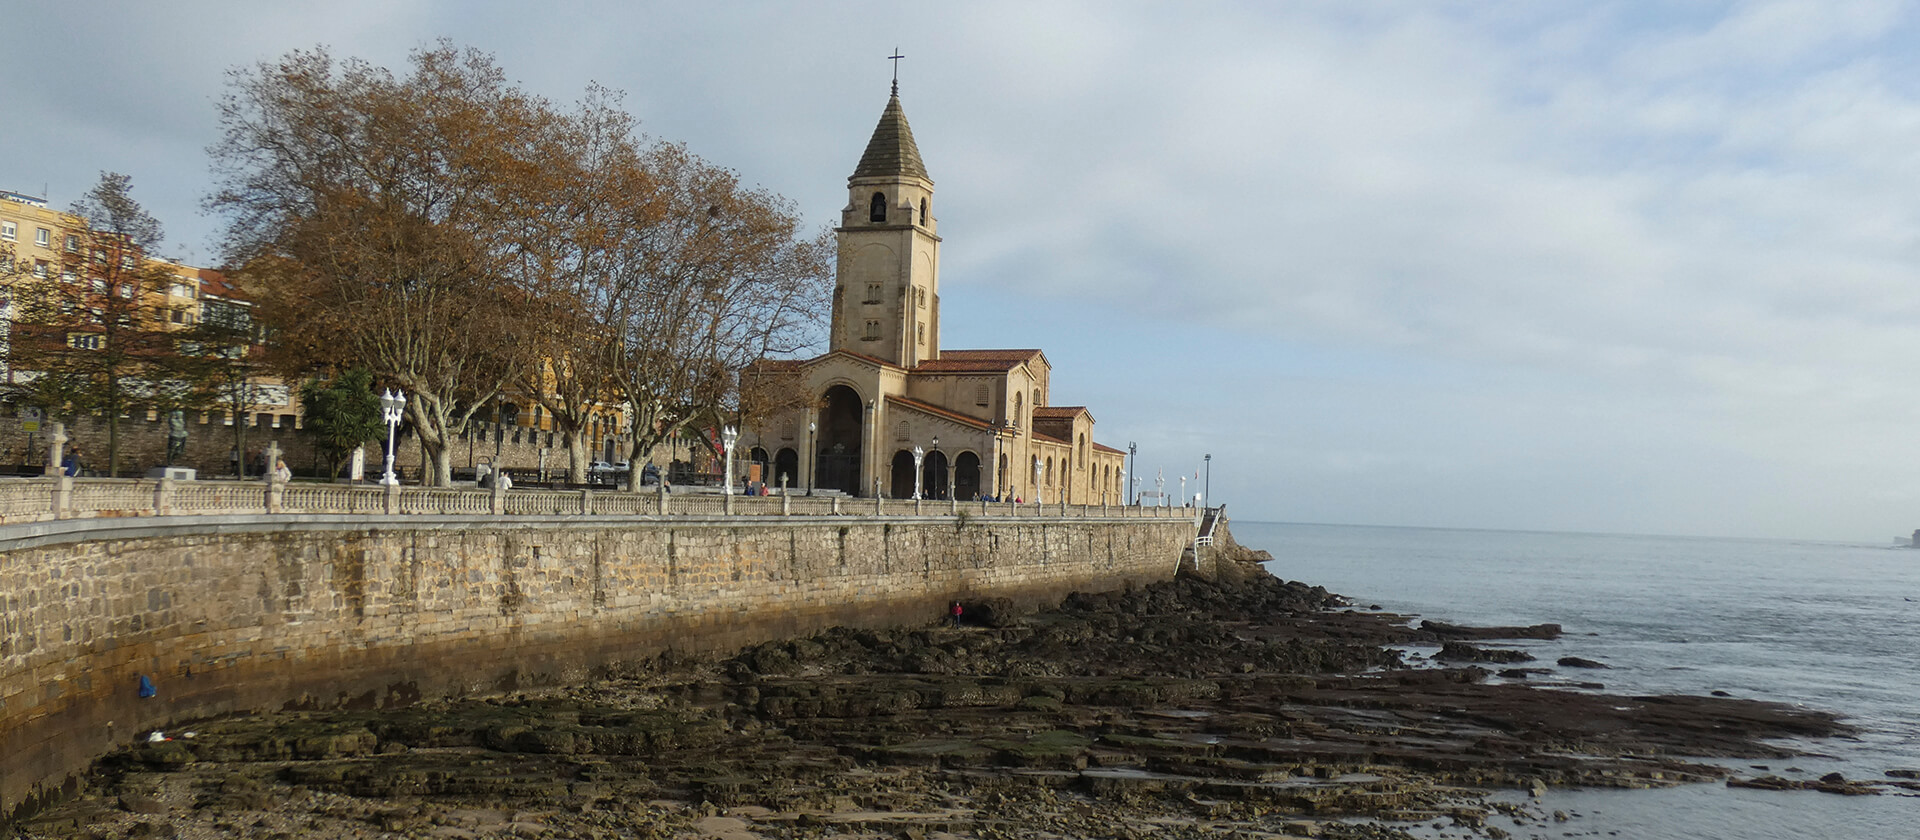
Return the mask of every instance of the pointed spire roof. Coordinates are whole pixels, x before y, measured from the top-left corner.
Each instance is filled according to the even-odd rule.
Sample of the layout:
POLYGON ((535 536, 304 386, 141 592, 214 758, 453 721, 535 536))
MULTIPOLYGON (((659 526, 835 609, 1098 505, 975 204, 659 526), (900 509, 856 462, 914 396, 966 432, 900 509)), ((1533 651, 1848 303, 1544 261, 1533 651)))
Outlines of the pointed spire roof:
POLYGON ((899 100, 897 85, 853 174, 853 178, 867 177, 912 176, 930 181, 899 100))

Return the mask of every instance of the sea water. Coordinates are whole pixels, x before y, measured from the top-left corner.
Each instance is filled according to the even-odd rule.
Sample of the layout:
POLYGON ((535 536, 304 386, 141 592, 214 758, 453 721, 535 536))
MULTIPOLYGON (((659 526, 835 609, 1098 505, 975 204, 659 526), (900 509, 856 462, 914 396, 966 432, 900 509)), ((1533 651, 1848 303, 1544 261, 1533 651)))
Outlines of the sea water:
MULTIPOLYGON (((1920 769, 1920 550, 1838 542, 1665 537, 1234 522, 1235 540, 1273 553, 1273 574, 1326 587, 1364 606, 1455 623, 1493 625, 1560 623, 1565 635, 1556 641, 1500 643, 1529 649, 1545 665, 1564 655, 1600 660, 1611 670, 1572 672, 1569 679, 1603 682, 1611 694, 1716 692, 1834 711, 1860 730, 1858 736, 1789 743, 1815 756, 1723 762, 1743 775, 1813 779, 1833 771, 1852 779, 1880 779, 1887 769, 1920 769)), ((1726 838, 1920 838, 1920 797, 1891 787, 1889 795, 1850 797, 1814 792, 1773 792, 1701 784, 1656 791, 1553 791, 1538 805, 1577 814, 1573 821, 1544 827, 1495 824, 1519 837, 1726 838)))

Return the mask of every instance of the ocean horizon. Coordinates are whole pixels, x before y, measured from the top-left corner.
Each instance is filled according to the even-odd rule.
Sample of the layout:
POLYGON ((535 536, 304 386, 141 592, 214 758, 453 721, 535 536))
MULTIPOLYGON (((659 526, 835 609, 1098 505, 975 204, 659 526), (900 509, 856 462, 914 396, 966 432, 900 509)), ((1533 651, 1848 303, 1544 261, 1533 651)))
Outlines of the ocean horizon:
MULTIPOLYGON (((1920 629, 1920 558, 1885 544, 1757 537, 1710 537, 1235 521, 1232 534, 1242 545, 1271 552, 1270 571, 1283 578, 1323 586, 1362 607, 1456 623, 1493 625, 1559 623, 1566 631, 1560 640, 1501 643, 1533 653, 1543 664, 1568 655, 1607 662, 1612 668, 1579 676, 1604 683, 1604 692, 1629 695, 1713 693, 1833 711, 1860 730, 1857 736, 1786 743, 1808 755, 1790 760, 1714 760, 1745 777, 1768 775, 1810 780, 1837 771, 1849 779, 1884 779, 1887 770, 1920 768, 1920 675, 1908 655, 1920 629)), ((1876 838, 1911 836, 1917 804, 1909 791, 1853 798, 1808 791, 1774 792, 1698 784, 1654 791, 1554 790, 1537 803, 1543 809, 1568 811, 1575 819, 1550 833, 1501 825, 1519 837, 1560 837, 1562 831, 1616 831, 1624 838, 1876 838)), ((1426 657, 1435 651, 1412 647, 1409 657, 1426 657)))

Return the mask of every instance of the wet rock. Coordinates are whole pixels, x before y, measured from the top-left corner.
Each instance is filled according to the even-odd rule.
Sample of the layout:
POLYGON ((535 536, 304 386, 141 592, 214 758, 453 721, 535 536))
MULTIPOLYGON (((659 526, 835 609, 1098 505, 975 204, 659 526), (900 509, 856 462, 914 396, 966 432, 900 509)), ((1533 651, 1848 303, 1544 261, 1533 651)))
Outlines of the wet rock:
POLYGON ((1418 628, 1440 640, 1538 639, 1551 640, 1561 637, 1562 629, 1558 624, 1540 624, 1522 627, 1514 626, 1479 627, 1452 624, 1430 620, 1423 620, 1418 628))
POLYGON ((1573 656, 1558 658, 1557 665, 1564 667, 1591 669, 1611 669, 1609 665, 1594 660, 1573 656))
POLYGON ((1507 649, 1481 648, 1458 642, 1446 642, 1435 656, 1435 660, 1452 661, 1507 663, 1533 661, 1535 657, 1524 651, 1507 649))
POLYGON ((129 792, 122 794, 119 798, 119 804, 126 811, 139 814, 164 814, 170 809, 156 797, 146 794, 129 792))

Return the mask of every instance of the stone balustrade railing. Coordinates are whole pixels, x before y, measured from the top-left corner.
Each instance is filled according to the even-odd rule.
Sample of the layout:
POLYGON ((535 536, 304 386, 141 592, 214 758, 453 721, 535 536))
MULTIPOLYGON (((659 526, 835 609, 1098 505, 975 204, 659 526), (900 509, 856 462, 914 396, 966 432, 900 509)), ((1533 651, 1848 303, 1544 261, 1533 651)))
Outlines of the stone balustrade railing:
POLYGON ((676 516, 908 516, 965 515, 975 517, 1194 518, 1193 509, 1112 505, 894 500, 832 496, 730 496, 707 493, 663 493, 653 487, 639 492, 527 489, 506 490, 219 481, 177 481, 170 479, 93 479, 60 477, 0 480, 0 525, 72 519, 156 516, 262 514, 350 514, 676 516))

